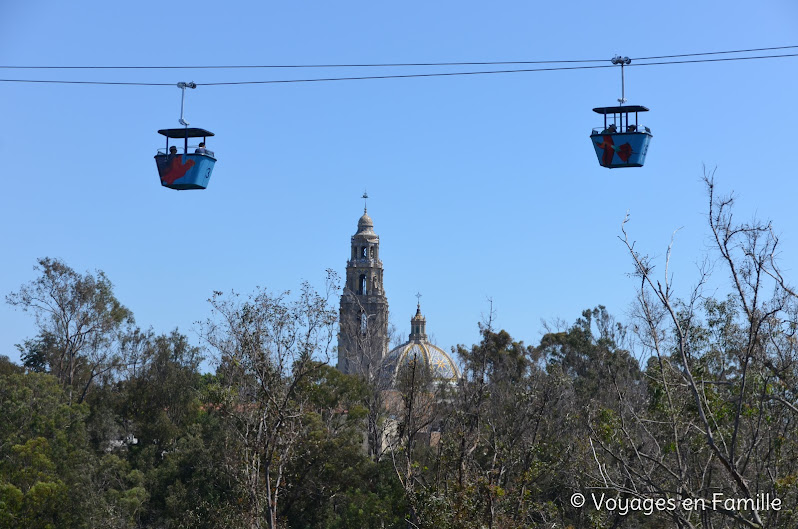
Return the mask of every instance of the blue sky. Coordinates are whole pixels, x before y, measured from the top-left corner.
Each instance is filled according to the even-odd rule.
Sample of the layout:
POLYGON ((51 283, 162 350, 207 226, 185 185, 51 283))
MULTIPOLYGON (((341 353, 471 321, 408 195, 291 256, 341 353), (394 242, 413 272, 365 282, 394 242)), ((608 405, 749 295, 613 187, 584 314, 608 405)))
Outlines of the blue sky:
MULTIPOLYGON (((219 159, 208 191, 177 193, 160 187, 152 156, 162 144, 157 129, 178 126, 180 91, 175 87, 88 86, 0 82, 0 153, 4 162, 0 209, 0 291, 4 296, 36 276, 32 268, 39 256, 59 257, 79 271, 101 269, 113 280, 118 298, 134 312, 139 326, 165 333, 176 327, 200 344, 193 323, 210 315, 207 299, 214 290, 295 289, 303 279, 320 286, 328 267, 343 275, 365 188, 381 248, 391 320, 406 335, 419 291, 430 331, 441 348, 478 341, 477 324, 492 297, 499 325, 527 343, 538 343, 542 319, 574 320, 582 310, 602 303, 622 319, 635 295, 630 261, 617 237, 627 209, 631 214, 630 233, 642 250, 662 257, 673 231, 678 229, 672 265, 678 288, 686 291, 695 280, 695 263, 709 247, 701 167, 717 168, 718 189, 739 195, 738 216, 771 218, 782 237, 783 266, 794 281, 798 250, 796 212, 798 151, 794 146, 798 58, 627 68, 626 99, 652 109, 644 118, 654 135, 644 169, 607 170, 598 166, 588 135, 600 123, 591 108, 613 104, 621 94, 618 68, 435 78, 201 87, 187 93, 186 116, 192 124, 217 133, 209 144, 219 159)), ((597 2, 299 2, 55 2, 33 1, 0 4, 0 65, 86 66, 377 63, 607 59, 617 54, 638 57, 798 45, 798 5, 791 1, 734 2, 647 2, 612 8, 597 2)), ((479 70, 487 67, 441 68, 236 70, 32 71, 0 69, 0 78, 196 83, 479 70)), ((18 359, 14 345, 35 334, 33 317, 0 303, 0 353, 18 359)))

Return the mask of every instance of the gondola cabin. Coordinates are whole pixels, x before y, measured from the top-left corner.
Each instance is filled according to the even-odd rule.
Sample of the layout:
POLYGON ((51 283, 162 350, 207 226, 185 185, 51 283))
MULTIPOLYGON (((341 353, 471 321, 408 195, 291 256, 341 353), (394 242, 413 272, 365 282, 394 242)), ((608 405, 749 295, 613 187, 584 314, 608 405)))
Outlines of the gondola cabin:
POLYGON ((591 139, 600 165, 609 168, 634 167, 643 167, 652 135, 649 128, 638 123, 638 112, 648 112, 648 108, 641 106, 630 105, 631 106, 600 107, 592 110, 604 116, 604 126, 600 128, 594 128, 591 135, 591 139), (630 114, 633 120, 630 124, 630 114))
POLYGON ((162 129, 157 132, 166 137, 166 149, 158 149, 155 159, 161 183, 165 187, 177 190, 206 189, 208 185, 216 160, 213 152, 204 148, 206 138, 214 136, 212 132, 203 129, 186 127, 175 129, 162 129), (189 139, 202 138, 202 145, 189 145, 189 139), (178 140, 171 146, 170 139, 178 140))

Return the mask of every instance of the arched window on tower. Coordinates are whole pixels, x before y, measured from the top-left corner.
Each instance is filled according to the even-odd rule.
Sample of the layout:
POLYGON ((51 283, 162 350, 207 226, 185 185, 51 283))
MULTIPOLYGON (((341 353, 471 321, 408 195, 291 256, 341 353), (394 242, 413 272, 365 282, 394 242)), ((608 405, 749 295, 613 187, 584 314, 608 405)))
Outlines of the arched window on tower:
POLYGON ((360 331, 363 336, 367 333, 368 317, 365 312, 361 312, 360 331))
POLYGON ((365 246, 361 248, 361 257, 363 258, 367 258, 368 256, 368 247, 365 246))
POLYGON ((367 278, 366 274, 361 274, 359 280, 359 290, 358 294, 361 295, 367 295, 368 291, 367 278))
POLYGON ((372 260, 375 256, 375 250, 373 246, 371 247, 370 248, 370 258, 372 258, 372 260))

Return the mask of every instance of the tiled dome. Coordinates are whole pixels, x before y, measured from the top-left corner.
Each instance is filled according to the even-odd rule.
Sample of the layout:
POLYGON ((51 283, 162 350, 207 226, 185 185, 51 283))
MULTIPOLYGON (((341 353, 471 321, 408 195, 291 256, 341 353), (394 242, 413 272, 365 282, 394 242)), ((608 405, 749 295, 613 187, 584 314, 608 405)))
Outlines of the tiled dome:
POLYGON ((392 350, 383 361, 383 372, 394 381, 400 370, 414 360, 422 362, 429 367, 432 377, 437 380, 453 382, 459 378, 459 370, 448 354, 438 347, 424 342, 409 342, 392 350))
POLYGON ((434 380, 453 382, 457 380, 460 376, 459 370, 449 355, 438 347, 429 343, 425 330, 426 321, 420 310, 420 304, 416 313, 411 320, 411 332, 408 342, 390 351, 383 361, 382 366, 383 376, 390 378, 391 383, 394 383, 399 372, 402 368, 414 361, 421 362, 428 367, 434 380))

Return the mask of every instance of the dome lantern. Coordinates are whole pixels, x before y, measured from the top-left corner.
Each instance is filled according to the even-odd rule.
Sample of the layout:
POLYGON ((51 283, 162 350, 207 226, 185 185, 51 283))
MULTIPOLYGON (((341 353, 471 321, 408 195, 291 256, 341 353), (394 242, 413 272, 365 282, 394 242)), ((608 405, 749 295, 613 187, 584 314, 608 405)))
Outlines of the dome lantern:
POLYGON ((393 385, 401 369, 415 361, 421 362, 428 368, 432 378, 438 382, 455 383, 460 377, 459 370, 450 356, 440 348, 429 343, 425 328, 426 322, 425 317, 421 314, 419 302, 416 314, 411 320, 411 332, 409 341, 391 350, 385 358, 382 365, 382 374, 393 385))
POLYGON ((409 341, 418 343, 421 342, 426 342, 428 339, 425 328, 426 324, 426 321, 420 310, 420 299, 421 295, 417 294, 419 301, 417 305, 417 311, 415 315, 411 320, 411 332, 409 337, 409 341))

